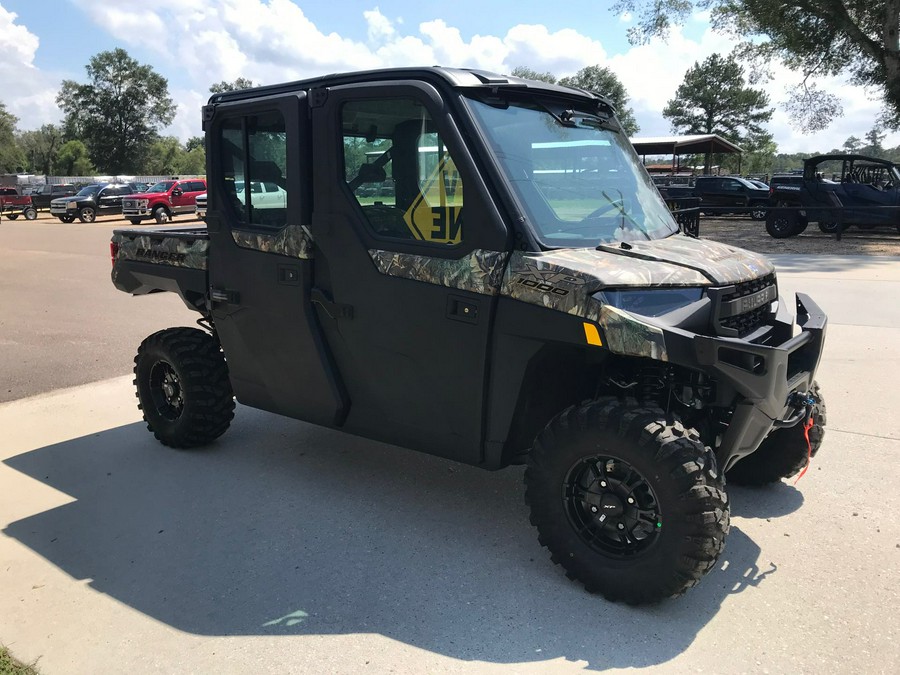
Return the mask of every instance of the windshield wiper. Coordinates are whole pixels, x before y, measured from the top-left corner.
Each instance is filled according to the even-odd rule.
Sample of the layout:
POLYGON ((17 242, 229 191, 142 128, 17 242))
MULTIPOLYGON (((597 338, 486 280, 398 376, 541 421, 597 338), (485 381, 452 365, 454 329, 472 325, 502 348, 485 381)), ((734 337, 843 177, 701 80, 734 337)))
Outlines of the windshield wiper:
POLYGON ((604 191, 600 191, 603 196, 614 209, 618 211, 622 218, 622 222, 621 229, 625 229, 624 225, 626 219, 633 225, 635 229, 641 233, 648 240, 652 239, 647 231, 632 217, 625 211, 623 200, 623 198, 620 192, 620 201, 615 201, 604 191))

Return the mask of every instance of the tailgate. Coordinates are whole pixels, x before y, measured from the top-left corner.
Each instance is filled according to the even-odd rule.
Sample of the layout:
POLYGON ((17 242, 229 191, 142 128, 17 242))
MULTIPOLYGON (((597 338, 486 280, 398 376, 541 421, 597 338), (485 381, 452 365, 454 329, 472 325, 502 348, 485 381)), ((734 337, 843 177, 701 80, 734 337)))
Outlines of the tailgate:
POLYGON ((126 229, 115 230, 110 244, 115 266, 121 261, 131 261, 206 270, 208 255, 208 234, 205 227, 188 227, 186 228, 126 229))
POLYGON ((205 227, 186 227, 159 229, 132 229, 114 230, 110 246, 113 266, 111 278, 116 288, 134 295, 139 295, 167 291, 178 293, 189 308, 204 312, 207 305, 207 267, 209 238, 205 227))

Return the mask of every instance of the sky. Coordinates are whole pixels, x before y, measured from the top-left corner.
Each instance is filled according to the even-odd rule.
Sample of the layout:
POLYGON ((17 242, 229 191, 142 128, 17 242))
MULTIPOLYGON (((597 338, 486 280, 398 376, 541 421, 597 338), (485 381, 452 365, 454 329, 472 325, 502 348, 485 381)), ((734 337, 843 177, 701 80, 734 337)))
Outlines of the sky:
MULTIPOLYGON (((387 67, 440 65, 477 68, 505 73, 521 65, 563 77, 589 65, 608 66, 625 85, 640 128, 638 137, 671 135, 672 129, 660 113, 691 66, 714 53, 728 54, 734 43, 710 29, 707 14, 698 13, 664 40, 638 46, 629 45, 626 34, 633 17, 612 14, 612 2, 576 0, 545 2, 462 0, 443 3, 409 0, 137 0, 0 0, 0 101, 19 118, 18 129, 26 130, 61 121, 62 115, 54 100, 64 79, 86 82, 85 67, 95 53, 120 47, 167 79, 171 96, 179 106, 175 121, 163 133, 185 139, 202 134, 199 114, 211 83, 245 77, 259 84, 271 84, 338 72, 387 67)), ((832 77, 818 86, 841 97, 845 115, 814 135, 801 135, 778 104, 785 100, 787 89, 798 86, 800 75, 776 68, 774 79, 763 86, 777 109, 768 127, 781 152, 823 152, 840 147, 851 134, 861 138, 873 127, 881 108, 876 94, 832 77)), ((900 134, 887 135, 885 147, 900 145, 900 134)))

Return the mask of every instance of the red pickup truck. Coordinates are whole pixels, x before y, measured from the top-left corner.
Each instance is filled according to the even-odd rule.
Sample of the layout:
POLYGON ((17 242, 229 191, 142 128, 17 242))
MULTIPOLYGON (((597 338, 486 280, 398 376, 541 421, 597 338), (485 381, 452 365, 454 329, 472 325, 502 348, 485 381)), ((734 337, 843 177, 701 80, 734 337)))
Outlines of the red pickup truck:
POLYGON ((21 195, 17 188, 11 187, 0 188, 0 214, 4 215, 11 220, 17 219, 20 215, 24 215, 26 220, 33 220, 37 218, 37 211, 34 207, 30 195, 21 195))
POLYGON ((123 216, 129 219, 132 224, 138 225, 144 220, 152 218, 160 224, 169 222, 176 214, 194 214, 196 197, 207 190, 205 179, 173 179, 160 182, 149 188, 147 192, 127 196, 123 201, 123 216))

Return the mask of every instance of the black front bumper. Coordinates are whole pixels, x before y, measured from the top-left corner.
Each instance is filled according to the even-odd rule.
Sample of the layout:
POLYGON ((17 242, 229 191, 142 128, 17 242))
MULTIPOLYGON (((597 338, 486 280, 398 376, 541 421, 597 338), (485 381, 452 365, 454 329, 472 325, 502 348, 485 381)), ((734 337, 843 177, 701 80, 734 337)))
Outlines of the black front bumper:
POLYGON ((796 297, 797 323, 801 330, 797 335, 792 335, 793 322, 783 302, 779 302, 779 310, 770 334, 770 345, 734 338, 702 336, 671 328, 662 328, 669 361, 708 373, 717 381, 717 404, 733 406, 733 413, 726 432, 716 452, 719 465, 726 470, 741 458, 754 452, 773 427, 791 425, 799 420, 797 409, 791 403, 794 393, 806 393, 811 388, 821 357, 827 323, 827 316, 807 295, 798 293, 796 297))

